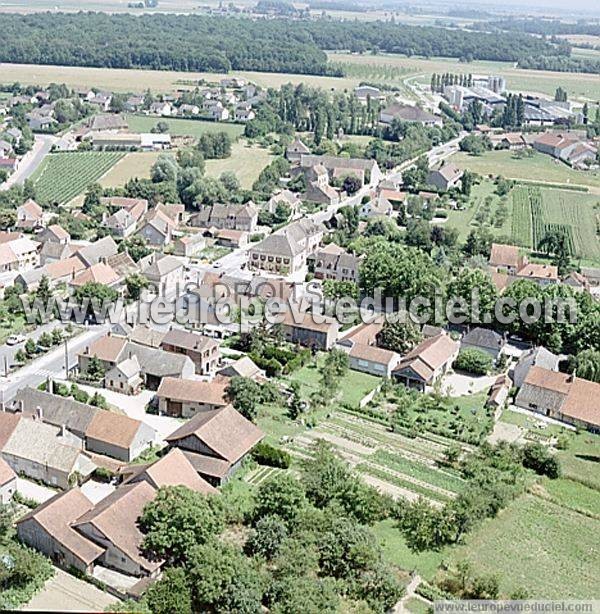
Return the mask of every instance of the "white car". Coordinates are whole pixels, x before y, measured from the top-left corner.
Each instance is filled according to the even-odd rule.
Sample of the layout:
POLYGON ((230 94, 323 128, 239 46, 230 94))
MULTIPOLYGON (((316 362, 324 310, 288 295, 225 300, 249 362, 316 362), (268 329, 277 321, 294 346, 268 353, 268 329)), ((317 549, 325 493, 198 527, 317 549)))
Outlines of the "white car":
POLYGON ((26 336, 19 334, 15 334, 17 335, 12 335, 7 338, 6 343, 8 345, 16 345, 22 343, 26 340, 26 336))

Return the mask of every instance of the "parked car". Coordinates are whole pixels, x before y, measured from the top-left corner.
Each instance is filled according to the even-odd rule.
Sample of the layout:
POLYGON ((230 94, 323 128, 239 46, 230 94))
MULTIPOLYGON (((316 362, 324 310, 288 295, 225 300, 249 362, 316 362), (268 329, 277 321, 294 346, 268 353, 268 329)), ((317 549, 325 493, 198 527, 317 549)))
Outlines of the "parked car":
POLYGON ((8 345, 16 345, 22 343, 26 341, 26 337, 25 336, 20 334, 15 334, 17 335, 12 335, 7 338, 6 343, 8 345))

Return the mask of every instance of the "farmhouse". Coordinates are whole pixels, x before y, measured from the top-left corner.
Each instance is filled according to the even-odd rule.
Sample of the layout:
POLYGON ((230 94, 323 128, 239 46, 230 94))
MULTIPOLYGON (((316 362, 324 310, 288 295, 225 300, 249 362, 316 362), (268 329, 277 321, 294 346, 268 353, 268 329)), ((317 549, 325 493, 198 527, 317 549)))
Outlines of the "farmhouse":
POLYGON ((559 357, 542 346, 530 349, 522 354, 514 368, 513 375, 514 384, 518 389, 522 386, 531 368, 535 366, 540 367, 546 370, 558 371, 559 357))
POLYGON ((253 232, 256 228, 258 217, 258 211, 254 204, 250 202, 244 205, 233 205, 215 204, 211 206, 202 207, 200 211, 192 216, 190 220, 191 225, 206 228, 229 229, 249 232, 253 232))
POLYGON ((443 163, 439 166, 429 171, 426 182, 429 185, 435 186, 438 190, 445 191, 458 186, 464 172, 455 165, 451 163, 443 163))
POLYGON ((543 286, 559 282, 558 267, 554 265, 531 263, 527 263, 517 271, 516 276, 519 279, 528 279, 534 281, 540 285, 543 286))
POLYGON ((316 279, 327 280, 347 281, 358 283, 359 279, 359 269, 364 256, 358 256, 348 253, 341 247, 331 243, 326 246, 318 250, 311 258, 314 263, 314 275, 316 279))
POLYGON ((400 361, 400 356, 392 351, 377 347, 377 335, 382 329, 382 322, 364 323, 357 328, 352 330, 338 341, 338 346, 348 353, 349 368, 381 377, 391 377, 393 371, 400 361))
POLYGON ((433 337, 427 338, 412 350, 402 359, 392 375, 399 381, 409 387, 416 388, 424 392, 427 386, 431 386, 435 380, 450 369, 459 352, 459 344, 443 333, 433 337))
POLYGON ((123 483, 130 484, 145 481, 151 486, 156 489, 167 486, 185 486, 190 489, 205 494, 214 494, 218 491, 199 475, 181 450, 173 447, 168 453, 152 464, 146 464, 130 465, 121 469, 120 473, 123 478, 123 483))
POLYGON ((129 575, 155 577, 159 572, 163 561, 149 560, 140 552, 144 536, 138 525, 138 519, 141 515, 146 504, 152 501, 156 494, 155 490, 146 480, 132 484, 122 485, 88 511, 77 518, 71 525, 77 532, 103 549, 102 555, 97 559, 98 563, 129 575))
POLYGON ((223 484, 240 466, 252 449, 264 436, 262 431, 238 412, 230 405, 221 408, 199 413, 165 439, 170 446, 181 449, 199 474, 210 483, 216 486, 223 484))
POLYGON ((578 427, 585 428, 593 432, 600 433, 600 406, 598 402, 600 395, 600 385, 578 377, 545 369, 534 365, 530 369, 516 398, 515 403, 518 407, 531 410, 568 423, 578 427))
POLYGON ((58 488, 67 489, 78 479, 86 480, 97 466, 81 452, 78 444, 61 429, 45 424, 39 420, 30 419, 19 415, 0 412, 0 454, 17 474, 23 474, 32 479, 37 480, 58 488))
POLYGON ((324 167, 331 177, 342 178, 349 175, 354 175, 361 179, 363 184, 376 186, 379 181, 382 177, 381 171, 376 161, 371 159, 351 158, 344 158, 332 156, 328 156, 310 155, 306 154, 301 156, 299 164, 300 168, 304 170, 318 166, 324 167))
POLYGON ((95 562, 104 552, 105 548, 84 536, 72 526, 75 521, 93 508, 93 503, 83 494, 79 488, 74 488, 66 492, 57 494, 35 509, 19 519, 16 524, 18 537, 20 541, 50 558, 57 565, 65 569, 74 568, 81 572, 91 574, 95 562))
POLYGON ((492 243, 489 261, 489 266, 494 270, 498 272, 505 272, 511 275, 515 275, 522 266, 527 263, 526 257, 521 256, 519 252, 519 248, 515 246, 492 243))
POLYGON ((198 413, 214 410, 227 405, 226 390, 229 384, 229 379, 219 377, 210 382, 171 377, 167 377, 162 380, 157 392, 158 406, 160 413, 176 417, 190 418, 198 413))
POLYGON ((330 317, 312 314, 307 312, 299 313, 294 313, 290 311, 286 313, 284 320, 281 322, 281 331, 288 342, 297 343, 309 348, 323 350, 330 350, 334 345, 337 339, 340 326, 337 320, 330 317))
POLYGON ((165 351, 186 355, 192 360, 195 366, 196 373, 200 375, 210 375, 214 373, 218 365, 220 358, 219 343, 211 338, 194 333, 179 329, 170 329, 163 338, 159 347, 165 351))

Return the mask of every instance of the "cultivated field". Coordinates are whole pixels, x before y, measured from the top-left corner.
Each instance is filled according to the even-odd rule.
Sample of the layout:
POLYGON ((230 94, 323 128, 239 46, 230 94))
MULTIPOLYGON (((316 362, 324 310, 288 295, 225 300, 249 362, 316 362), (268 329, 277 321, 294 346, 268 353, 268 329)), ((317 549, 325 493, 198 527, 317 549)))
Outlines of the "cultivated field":
POLYGON ((130 179, 135 177, 140 178, 150 178, 150 172, 152 167, 160 154, 160 152, 132 152, 127 154, 112 167, 109 171, 99 182, 105 188, 121 187, 130 179))
POLYGON ((206 160, 206 174, 213 177, 219 177, 221 173, 229 171, 234 172, 244 189, 250 189, 262 170, 269 164, 273 157, 266 149, 249 145, 243 140, 236 143, 232 146, 232 153, 230 157, 225 159, 206 160))
POLYGON ((507 178, 520 180, 561 184, 567 184, 588 187, 592 191, 600 192, 600 171, 577 171, 547 155, 534 151, 524 157, 520 157, 507 150, 493 150, 479 156, 475 156, 462 152, 456 154, 451 157, 451 161, 461 168, 470 170, 482 175, 500 175, 507 178))
POLYGON ((125 69, 116 69, 62 66, 49 66, 25 64, 0 64, 0 83, 12 83, 17 81, 24 85, 33 85, 46 86, 52 83, 63 83, 72 88, 90 88, 94 87, 119 92, 142 92, 149 88, 154 92, 173 93, 178 89, 185 88, 193 89, 199 80, 216 83, 222 78, 235 76, 244 78, 262 87, 278 87, 287 83, 299 84, 304 83, 312 86, 338 90, 351 89, 357 85, 360 80, 353 78, 342 78, 282 73, 266 73, 247 71, 236 72, 229 75, 210 73, 125 69))
MULTIPOLYGON (((498 74, 506 77, 509 90, 553 95, 558 85, 566 89, 570 97, 597 101, 600 97, 600 81, 596 75, 519 69, 509 62, 476 61, 466 64, 451 58, 433 58, 429 59, 385 54, 378 55, 366 54, 362 55, 352 54, 329 53, 330 61, 365 66, 387 66, 406 71, 407 74, 422 75, 418 80, 428 85, 432 73, 446 73, 498 74)), ((371 68, 375 80, 377 72, 375 68, 371 68)), ((365 74, 363 80, 369 80, 365 74)))
POLYGON ((600 214, 599 197, 567 190, 550 189, 533 186, 517 186, 512 192, 513 209, 512 224, 512 237, 515 244, 536 250, 540 249, 542 239, 547 232, 552 231, 560 232, 566 236, 571 254, 589 260, 600 260, 600 241, 597 234, 597 225, 600 214))
POLYGON ((125 154, 121 152, 75 152, 71 153, 60 153, 47 155, 32 177, 35 184, 37 199, 43 203, 47 202, 66 203, 84 192, 89 186, 102 178, 125 154))
POLYGON ((168 132, 173 136, 185 136, 198 137, 205 133, 226 132, 233 138, 237 138, 243 133, 244 129, 243 125, 236 124, 186 119, 143 115, 127 115, 126 117, 130 131, 139 133, 149 132, 155 127, 158 122, 165 122, 169 127, 168 132))
POLYGON ((285 447, 291 454, 302 458, 311 456, 311 445, 320 438, 332 444, 338 453, 349 462, 367 483, 394 497, 412 500, 422 497, 438 506, 452 499, 464 487, 464 480, 452 469, 440 469, 436 463, 442 460, 444 452, 451 440, 428 433, 413 439, 400 434, 390 432, 387 426, 354 414, 342 411, 335 411, 315 428, 296 435, 285 447))

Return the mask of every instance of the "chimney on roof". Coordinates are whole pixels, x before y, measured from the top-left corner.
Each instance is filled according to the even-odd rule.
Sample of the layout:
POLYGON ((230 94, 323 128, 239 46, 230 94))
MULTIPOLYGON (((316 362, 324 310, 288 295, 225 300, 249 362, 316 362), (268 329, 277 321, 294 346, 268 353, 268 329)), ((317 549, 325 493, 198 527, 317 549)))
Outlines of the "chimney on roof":
POLYGON ((41 421, 43 421, 43 410, 41 406, 37 406, 36 409, 36 418, 40 420, 41 421))

